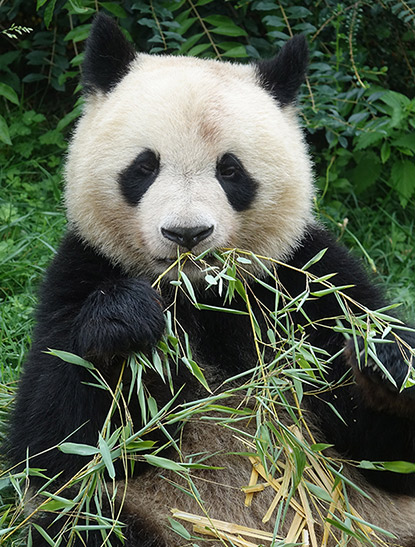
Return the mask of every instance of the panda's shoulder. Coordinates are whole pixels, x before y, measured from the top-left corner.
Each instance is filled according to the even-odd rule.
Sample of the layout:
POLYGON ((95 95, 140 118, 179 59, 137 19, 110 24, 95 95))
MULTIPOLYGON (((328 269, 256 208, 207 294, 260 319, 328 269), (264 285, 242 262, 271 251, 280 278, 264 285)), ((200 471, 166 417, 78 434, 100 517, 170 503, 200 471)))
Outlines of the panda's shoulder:
POLYGON ((92 286, 96 286, 99 280, 115 278, 121 276, 121 270, 100 253, 87 243, 82 240, 74 231, 68 230, 64 236, 58 248, 54 257, 47 270, 46 275, 40 289, 40 304, 47 307, 49 303, 56 308, 61 299, 65 301, 76 301, 85 297, 90 291, 92 286))
POLYGON ((350 250, 340 241, 322 224, 314 222, 307 227, 302 239, 296 248, 288 263, 295 268, 302 269, 309 263, 314 263, 306 270, 315 276, 320 277, 330 274, 335 274, 331 280, 334 285, 338 286, 352 285, 351 293, 356 300, 362 304, 367 304, 370 308, 375 309, 382 306, 384 302, 382 288, 377 279, 365 267, 360 257, 350 250))
POLYGON ((324 274, 335 272, 341 275, 347 271, 349 274, 367 277, 363 268, 361 260, 357 257, 323 225, 317 222, 313 222, 307 226, 301 239, 290 258, 289 263, 294 266, 302 269, 307 263, 315 261, 311 269, 317 274, 324 274))

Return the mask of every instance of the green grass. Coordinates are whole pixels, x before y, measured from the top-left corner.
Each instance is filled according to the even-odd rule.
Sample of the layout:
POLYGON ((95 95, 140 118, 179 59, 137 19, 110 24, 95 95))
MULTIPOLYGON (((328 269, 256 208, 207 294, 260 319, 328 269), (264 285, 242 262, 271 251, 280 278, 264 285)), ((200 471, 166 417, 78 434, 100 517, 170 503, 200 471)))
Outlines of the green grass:
POLYGON ((0 295, 1 313, 0 317, 1 371, 3 383, 16 379, 30 341, 37 287, 64 230, 64 216, 61 204, 61 162, 63 154, 63 139, 56 139, 54 143, 45 142, 48 129, 44 115, 25 113, 15 113, 11 127, 14 147, 4 147, 0 152, 0 295))

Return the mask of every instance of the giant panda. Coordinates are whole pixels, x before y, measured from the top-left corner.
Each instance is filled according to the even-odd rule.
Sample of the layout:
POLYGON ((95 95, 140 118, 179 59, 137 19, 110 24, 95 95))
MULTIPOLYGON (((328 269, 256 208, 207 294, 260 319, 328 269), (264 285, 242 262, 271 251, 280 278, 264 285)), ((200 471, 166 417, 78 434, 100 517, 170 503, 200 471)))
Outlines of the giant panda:
MULTIPOLYGON (((12 417, 8 445, 10 461, 17 465, 31 455, 30 465, 63 483, 85 465, 85 456, 64 453, 53 447, 65 440, 95 446, 112 402, 109 393, 93 384, 88 370, 46 352, 50 347, 77 355, 91 362, 113 388, 127 355, 154 348, 165 330, 164 310, 172 306, 172 271, 163 278, 158 291, 151 285, 184 251, 199 255, 208 249, 239 248, 283 262, 277 269, 278 278, 289 295, 302 294, 306 281, 300 270, 323 249, 327 250, 309 269, 319 278, 335 271, 335 285, 344 287, 350 298, 373 310, 385 306, 384 298, 356 260, 315 220, 312 210, 314 193, 311 160, 296 116, 296 94, 305 77, 308 54, 304 37, 293 37, 273 59, 244 64, 201 59, 136 53, 111 18, 98 14, 88 39, 83 67, 84 112, 74 132, 67 157, 65 200, 69 227, 42 283, 32 346, 25 365, 12 417)), ((327 361, 326 376, 335 388, 317 396, 307 396, 304 403, 315 439, 331 444, 331 456, 356 461, 415 461, 415 407, 412 389, 399 390, 407 374, 407 364, 397 343, 381 345, 380 358, 395 382, 395 387, 371 359, 358 361, 354 345, 347 344, 342 333, 318 326, 321 319, 339 316, 338 300, 331 294, 305 302, 304 311, 314 326, 305 330, 309 341, 336 358, 327 361)), ((233 430, 194 418, 179 431, 182 455, 210 452, 215 469, 199 470, 198 497, 172 484, 178 480, 148 464, 136 465, 134 478, 117 474, 124 539, 97 531, 61 536, 58 545, 161 547, 206 543, 177 535, 167 521, 172 507, 199 514, 201 499, 212 518, 272 532, 274 523, 262 524, 262 519, 274 496, 268 488, 247 508, 238 487, 248 483, 252 466, 233 430)), ((176 317, 188 336, 193 354, 213 392, 228 378, 252 369, 256 363, 251 324, 245 315, 202 311, 179 293, 175 302, 176 317)), ((345 463, 344 472, 367 496, 350 487, 349 500, 363 519, 395 533, 396 540, 372 538, 372 545, 415 546, 415 476, 382 471, 361 471, 345 463)), ((206 396, 204 388, 185 367, 175 368, 173 381, 180 394, 176 405, 206 396)), ((183 269, 204 304, 221 307, 224 299, 213 286, 206 291, 203 271, 189 263, 183 269)), ((145 380, 160 409, 172 395, 158 375, 150 371, 145 380)), ((252 284, 249 291, 271 309, 273 296, 260 284, 252 284)), ((66 519, 38 520, 52 538, 66 519)), ((140 407, 133 397, 128 411, 140 428, 140 407)), ((32 543, 35 547, 48 544, 45 537, 33 530, 32 543)), ((409 346, 415 347, 414 335, 407 331, 400 333, 409 346)), ((326 545, 343 544, 334 533, 324 540, 326 545)), ((275 537, 287 537, 287 519, 275 537)), ((323 533, 316 522, 315 533, 320 546, 323 533)), ((209 537, 206 545, 230 544, 209 537)), ((164 455, 174 461, 177 452, 167 449, 164 455)), ((236 545, 257 545, 261 540, 252 540, 236 545)), ((305 323, 303 314, 294 320, 305 323)), ((350 545, 362 544, 351 538, 350 545)))

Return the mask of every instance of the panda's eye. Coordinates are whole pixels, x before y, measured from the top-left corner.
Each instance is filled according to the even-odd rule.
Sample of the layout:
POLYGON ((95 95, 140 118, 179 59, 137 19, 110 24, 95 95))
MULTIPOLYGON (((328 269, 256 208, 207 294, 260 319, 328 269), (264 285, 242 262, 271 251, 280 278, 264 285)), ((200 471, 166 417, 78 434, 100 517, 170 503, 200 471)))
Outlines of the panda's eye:
POLYGON ((258 185, 256 181, 246 169, 240 160, 234 155, 230 153, 226 153, 218 159, 216 167, 216 178, 224 191, 229 202, 236 211, 242 211, 248 209, 251 205, 256 196, 258 185))
POLYGON ((243 170, 243 168, 239 161, 234 155, 230 154, 226 154, 218 161, 217 168, 217 175, 221 178, 229 181, 236 180, 243 170))
POLYGON ((220 173, 220 175, 224 178, 231 178, 235 176, 237 172, 237 168, 234 166, 221 166, 220 173))
POLYGON ((155 174, 159 168, 159 160, 155 153, 149 150, 148 150, 138 157, 135 165, 136 169, 142 173, 142 174, 147 176, 155 174))

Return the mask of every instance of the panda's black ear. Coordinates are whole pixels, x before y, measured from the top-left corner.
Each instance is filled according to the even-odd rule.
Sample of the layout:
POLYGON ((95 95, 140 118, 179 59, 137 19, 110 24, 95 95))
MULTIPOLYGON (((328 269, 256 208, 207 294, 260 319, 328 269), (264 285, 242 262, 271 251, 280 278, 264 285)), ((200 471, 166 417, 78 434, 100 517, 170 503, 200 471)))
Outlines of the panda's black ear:
POLYGON ((136 55, 135 51, 131 44, 127 41, 120 29, 114 20, 104 14, 100 13, 94 19, 89 36, 86 43, 85 57, 83 65, 82 77, 82 81, 85 93, 92 93, 97 91, 108 92, 125 76, 129 69, 130 64, 134 59, 136 55))
POLYGON ((266 60, 262 60, 256 63, 256 68, 259 79, 261 83, 282 106, 287 106, 295 101, 300 85, 304 82, 308 64, 309 55, 307 42, 303 35, 297 35, 288 41, 274 58, 266 60))

